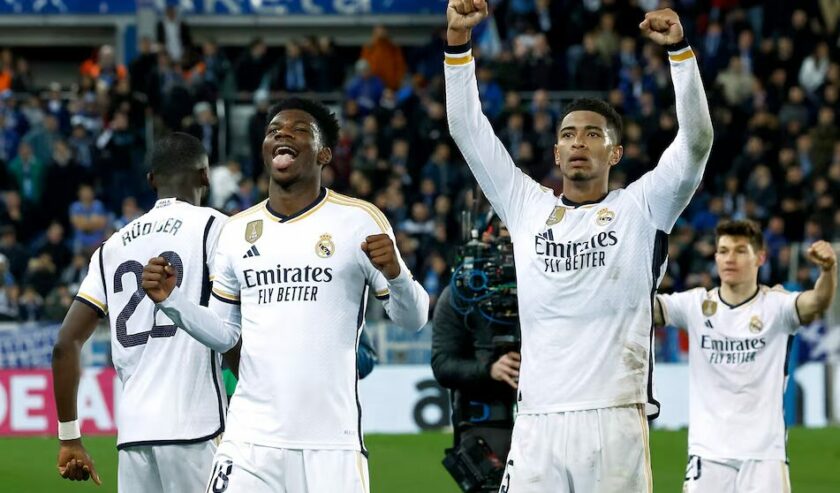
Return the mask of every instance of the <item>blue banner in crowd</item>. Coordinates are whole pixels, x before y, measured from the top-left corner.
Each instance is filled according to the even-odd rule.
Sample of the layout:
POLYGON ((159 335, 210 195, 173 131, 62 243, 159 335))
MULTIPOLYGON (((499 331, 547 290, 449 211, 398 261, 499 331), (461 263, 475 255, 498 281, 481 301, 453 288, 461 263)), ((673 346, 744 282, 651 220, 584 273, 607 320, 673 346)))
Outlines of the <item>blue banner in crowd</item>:
POLYGON ((9 14, 58 14, 77 15, 106 14, 135 14, 138 5, 148 5, 160 8, 164 5, 179 5, 182 11, 188 14, 259 15, 349 15, 428 14, 435 14, 443 16, 448 0, 184 0, 178 1, 164 0, 0 0, 0 15, 9 14))
POLYGON ((25 324, 11 330, 0 331, 0 368, 11 369, 46 367, 51 367, 51 355, 60 328, 59 324, 40 325, 34 324, 25 324))

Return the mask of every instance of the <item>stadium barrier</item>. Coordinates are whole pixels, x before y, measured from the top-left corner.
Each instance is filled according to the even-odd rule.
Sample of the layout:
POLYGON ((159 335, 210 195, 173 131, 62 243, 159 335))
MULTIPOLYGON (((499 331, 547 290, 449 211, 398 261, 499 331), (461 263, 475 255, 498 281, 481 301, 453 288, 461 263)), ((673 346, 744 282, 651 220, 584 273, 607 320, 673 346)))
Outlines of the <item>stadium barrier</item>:
MULTIPOLYGON (((448 392, 440 387, 434 379, 430 367, 426 365, 389 365, 379 367, 367 378, 360 382, 360 399, 363 410, 363 429, 369 433, 414 433, 448 428, 451 411, 448 392)), ((52 375, 49 369, 32 369, 28 370, 0 370, 0 436, 26 436, 55 435, 57 431, 56 415, 52 389, 52 375)), ((111 367, 85 369, 78 391, 78 414, 83 433, 89 435, 115 433, 115 404, 120 388, 116 373, 111 367)), ((653 423, 656 428, 675 429, 686 427, 688 421, 688 370, 686 364, 659 364, 655 370, 657 397, 662 405, 661 416, 653 423)), ((801 398, 797 399, 799 411, 795 423, 810 427, 822 427, 828 424, 826 404, 827 365, 821 363, 808 363, 797 369, 793 380, 801 398)))

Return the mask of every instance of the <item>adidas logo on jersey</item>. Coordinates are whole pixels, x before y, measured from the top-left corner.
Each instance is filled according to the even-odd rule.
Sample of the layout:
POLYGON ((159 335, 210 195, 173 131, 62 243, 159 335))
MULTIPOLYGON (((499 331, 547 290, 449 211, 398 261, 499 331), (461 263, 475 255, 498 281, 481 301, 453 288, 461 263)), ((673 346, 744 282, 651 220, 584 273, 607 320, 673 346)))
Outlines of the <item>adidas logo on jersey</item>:
POLYGON ((261 255, 255 245, 249 249, 243 257, 244 258, 259 256, 261 255))

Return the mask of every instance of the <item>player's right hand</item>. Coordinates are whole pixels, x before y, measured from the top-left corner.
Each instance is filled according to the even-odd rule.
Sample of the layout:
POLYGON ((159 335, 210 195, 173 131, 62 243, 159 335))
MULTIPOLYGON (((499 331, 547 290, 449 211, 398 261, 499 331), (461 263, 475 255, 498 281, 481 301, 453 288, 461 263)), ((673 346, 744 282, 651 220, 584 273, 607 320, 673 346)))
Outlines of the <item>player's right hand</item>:
POLYGON ((837 256, 831 244, 823 240, 820 240, 811 245, 806 252, 807 259, 816 265, 818 265, 822 270, 827 271, 833 268, 837 263, 837 256))
POLYGON ((57 468, 60 475, 64 478, 73 481, 86 481, 92 478, 95 484, 101 485, 101 479, 94 466, 94 463, 82 444, 80 439, 61 441, 57 464, 57 468))
POLYGON ((175 287, 177 279, 177 272, 174 267, 170 265, 168 261, 162 257, 156 257, 149 260, 148 264, 143 269, 141 286, 155 303, 159 303, 167 299, 175 287))
POLYGON ((491 366, 490 373, 491 378, 498 381, 505 382, 513 388, 518 388, 518 382, 520 363, 520 353, 511 351, 502 356, 491 366))
POLYGON ((448 29, 454 31, 468 31, 477 25, 487 17, 489 12, 487 0, 449 0, 447 11, 447 17, 448 29))

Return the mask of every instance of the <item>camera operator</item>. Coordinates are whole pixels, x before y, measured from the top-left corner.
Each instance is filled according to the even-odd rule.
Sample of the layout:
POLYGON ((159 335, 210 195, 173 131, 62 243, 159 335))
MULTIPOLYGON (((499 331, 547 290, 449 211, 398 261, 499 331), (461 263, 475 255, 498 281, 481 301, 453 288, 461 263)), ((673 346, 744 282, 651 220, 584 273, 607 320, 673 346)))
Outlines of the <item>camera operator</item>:
MULTIPOLYGON (((470 310, 465 313, 457 305, 458 287, 451 285, 445 288, 439 298, 434 312, 432 344, 432 367, 437 382, 452 391, 454 438, 453 448, 448 450, 444 464, 464 491, 498 491, 505 462, 510 447, 520 363, 518 318, 507 322, 486 316, 479 310, 470 310), (463 461, 474 462, 476 457, 482 457, 482 464, 463 465, 463 461)), ((482 244, 489 249, 496 239, 486 232, 482 237, 482 244)), ((515 307, 515 288, 505 297, 515 307)), ((513 269, 511 252, 509 269, 513 269)))

